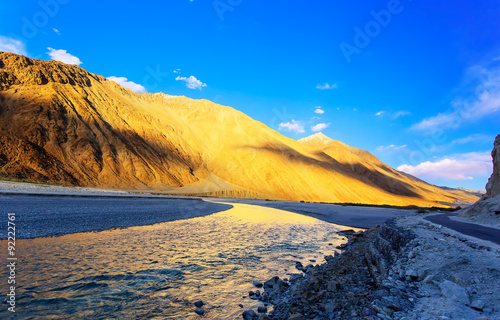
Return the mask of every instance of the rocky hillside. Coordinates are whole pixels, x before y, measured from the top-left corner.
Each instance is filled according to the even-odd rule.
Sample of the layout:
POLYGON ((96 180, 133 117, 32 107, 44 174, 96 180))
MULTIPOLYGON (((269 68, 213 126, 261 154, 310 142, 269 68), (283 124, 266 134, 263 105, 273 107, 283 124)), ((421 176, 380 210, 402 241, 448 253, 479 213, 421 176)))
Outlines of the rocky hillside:
POLYGON ((0 177, 56 184, 143 190, 175 194, 268 198, 272 199, 402 205, 439 206, 459 200, 469 201, 477 199, 466 195, 457 195, 399 174, 365 151, 329 139, 320 149, 311 138, 308 143, 300 142, 285 137, 261 123, 232 108, 216 104, 206 100, 197 100, 160 93, 152 94, 138 94, 79 67, 53 61, 34 60, 23 56, 1 52, 0 57, 0 177))

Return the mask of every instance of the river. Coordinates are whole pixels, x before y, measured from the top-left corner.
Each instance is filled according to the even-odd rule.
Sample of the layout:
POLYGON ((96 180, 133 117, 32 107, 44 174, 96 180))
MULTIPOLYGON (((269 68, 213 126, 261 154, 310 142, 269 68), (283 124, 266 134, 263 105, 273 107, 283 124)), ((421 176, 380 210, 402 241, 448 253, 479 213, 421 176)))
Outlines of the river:
MULTIPOLYGON (((248 297, 248 290, 257 290, 252 284, 253 280, 264 281, 276 275, 285 278, 291 273, 299 273, 294 267, 297 260, 305 264, 324 262, 324 255, 333 254, 336 246, 346 240, 336 232, 346 228, 313 218, 281 210, 245 204, 231 203, 232 208, 202 217, 96 232, 84 232, 59 236, 17 240, 16 245, 17 262, 16 287, 16 318, 41 318, 60 319, 77 318, 100 319, 132 319, 137 318, 160 319, 198 319, 193 302, 200 300, 204 301, 205 319, 233 319, 241 317, 242 311, 262 304, 248 297)), ((2 261, 6 261, 6 240, 1 240, 0 245, 2 261)), ((7 304, 3 304, 0 316, 3 320, 8 317, 7 304)), ((1 280, 8 277, 8 268, 1 268, 1 280)), ((6 280, 1 286, 4 293, 8 289, 6 280)))

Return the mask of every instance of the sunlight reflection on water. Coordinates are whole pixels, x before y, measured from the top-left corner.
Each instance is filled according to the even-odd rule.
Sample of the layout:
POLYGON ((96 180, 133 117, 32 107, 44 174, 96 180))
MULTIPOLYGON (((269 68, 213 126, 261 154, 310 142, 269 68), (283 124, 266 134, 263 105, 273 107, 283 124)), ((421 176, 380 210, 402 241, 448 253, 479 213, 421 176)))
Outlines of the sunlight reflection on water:
MULTIPOLYGON (((239 319, 243 310, 261 304, 248 298, 248 290, 256 290, 250 283, 254 280, 265 281, 273 276, 288 277, 287 273, 299 273, 294 269, 295 261, 300 261, 306 266, 311 258, 322 264, 324 255, 333 254, 336 246, 346 240, 335 232, 346 228, 294 213, 269 208, 233 203, 234 208, 208 216, 159 224, 98 232, 70 234, 59 237, 17 240, 19 263, 17 279, 17 316, 52 319, 81 318, 104 319, 115 318, 120 319, 139 318, 162 319, 198 319, 193 303, 199 299, 205 302, 205 319, 239 319)), ((0 241, 2 253, 6 252, 6 241, 0 241)), ((7 304, 0 312, 1 319, 6 316, 7 304)), ((7 278, 6 268, 2 268, 2 280, 7 278)))

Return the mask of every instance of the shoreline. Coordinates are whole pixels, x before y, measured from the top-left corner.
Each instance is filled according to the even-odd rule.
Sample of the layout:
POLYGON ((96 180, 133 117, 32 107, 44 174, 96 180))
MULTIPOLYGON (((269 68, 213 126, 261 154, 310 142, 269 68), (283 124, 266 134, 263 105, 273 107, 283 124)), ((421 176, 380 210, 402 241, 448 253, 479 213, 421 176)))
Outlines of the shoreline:
POLYGON ((0 195, 11 196, 20 196, 27 195, 37 197, 52 197, 55 199, 58 197, 90 199, 92 198, 113 199, 128 199, 189 200, 197 201, 201 203, 214 203, 221 201, 228 203, 242 203, 277 209, 296 213, 315 218, 330 223, 352 227, 365 229, 374 227, 381 224, 390 219, 402 215, 414 215, 420 208, 404 208, 385 206, 381 207, 367 205, 367 206, 343 204, 298 202, 277 200, 224 198, 208 197, 196 197, 152 194, 144 193, 138 193, 121 190, 112 190, 93 188, 72 187, 36 184, 24 182, 20 182, 4 181, 0 180, 0 195))
MULTIPOLYGON (((500 256, 500 245, 463 235, 450 229, 424 220, 424 216, 394 218, 379 227, 351 235, 341 254, 333 256, 325 256, 326 263, 297 268, 300 273, 288 279, 272 278, 264 283, 265 290, 260 301, 274 305, 274 310, 268 315, 262 315, 263 319, 285 320, 328 319, 360 319, 367 320, 412 319, 468 319, 495 320, 500 319, 500 267, 498 263, 500 256)), ((251 311, 246 311, 246 320, 257 319, 251 311)))

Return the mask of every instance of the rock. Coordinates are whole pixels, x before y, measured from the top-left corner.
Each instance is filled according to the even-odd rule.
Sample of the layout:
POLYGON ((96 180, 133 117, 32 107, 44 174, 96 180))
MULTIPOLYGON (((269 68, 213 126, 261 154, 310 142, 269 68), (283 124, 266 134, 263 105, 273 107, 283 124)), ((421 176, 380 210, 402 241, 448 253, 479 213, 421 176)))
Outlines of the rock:
POLYGON ((315 275, 311 275, 309 278, 309 279, 308 283, 310 287, 316 287, 318 286, 320 281, 319 280, 315 275))
POLYGON ((239 307, 242 308, 244 307, 243 304, 238 304, 239 307))
POLYGON ((365 233, 361 230, 353 234, 354 237, 362 237, 364 234, 365 233))
POLYGON ((258 306, 257 312, 258 311, 260 313, 267 313, 267 307, 263 306, 258 306))
POLYGON ((493 159, 493 172, 487 183, 486 188, 486 193, 483 197, 483 199, 488 199, 500 195, 500 135, 497 135, 494 142, 494 147, 491 154, 493 159))
POLYGON ((297 261, 295 266, 297 270, 302 271, 304 271, 304 267, 302 263, 298 261, 297 261))
POLYGON ((434 283, 433 282, 435 278, 435 276, 433 275, 428 275, 428 277, 427 275, 423 281, 423 283, 428 284, 434 283))
POLYGON ((418 275, 418 281, 422 281, 423 280, 427 277, 428 273, 428 270, 426 269, 420 269, 417 271, 418 275))
POLYGON ((488 181, 486 185, 486 192, 481 199, 471 206, 462 212, 462 216, 469 216, 469 217, 478 215, 493 216, 498 216, 500 213, 500 135, 497 135, 494 142, 494 146, 491 155, 493 159, 493 172, 488 181))
POLYGON ((205 312, 205 311, 201 309, 197 309, 196 308, 195 313, 201 316, 203 316, 205 312))
POLYGON ((372 316, 376 315, 376 312, 371 308, 367 307, 363 310, 362 315, 366 317, 368 316, 372 316))
POLYGON ((406 271, 406 276, 408 276, 413 280, 419 279, 418 278, 418 272, 414 269, 410 269, 406 271))
POLYGON ((324 256, 325 261, 328 263, 330 263, 334 261, 334 257, 331 255, 326 255, 328 256, 324 256))
POLYGON ((332 280, 328 282, 327 287, 328 291, 332 292, 337 290, 340 289, 340 283, 338 281, 332 280))
POLYGON ((248 292, 248 293, 250 297, 254 296, 255 294, 255 292, 251 291, 248 292))
POLYGON ((245 320, 248 319, 254 319, 252 318, 257 317, 257 314, 251 309, 249 309, 247 310, 242 313, 242 315, 245 320))
POLYGON ((379 313, 378 312, 377 317, 384 320, 390 320, 392 319, 388 316, 381 313, 379 313))
POLYGON ((298 280, 303 278, 303 275, 301 274, 297 274, 293 273, 295 274, 290 274, 289 281, 291 283, 298 281, 298 280))
POLYGON ((260 290, 256 290, 255 295, 256 297, 260 297, 261 295, 260 290))
POLYGON ((414 250, 412 250, 408 255, 408 259, 412 259, 416 257, 416 254, 414 250))
POLYGON ((446 280, 444 282, 439 285, 439 287, 443 296, 451 300, 459 302, 465 304, 469 305, 469 297, 467 291, 462 287, 450 281, 446 280))
POLYGON ((389 304, 387 307, 395 311, 399 311, 403 310, 403 306, 399 303, 398 302, 394 302, 394 303, 389 304))
POLYGON ((255 287, 259 288, 263 287, 263 286, 262 282, 258 281, 253 281, 252 283, 255 287))
POLYGON ((306 320, 306 319, 303 315, 299 313, 297 313, 290 315, 288 318, 288 320, 306 320))
POLYGON ((385 307, 383 308, 384 314, 385 314, 392 317, 393 313, 394 315, 394 310, 391 309, 387 307, 385 307))
POLYGON ((264 283, 264 289, 273 288, 277 283, 279 279, 280 278, 276 276, 272 278, 264 283))
POLYGON ((204 302, 200 300, 198 302, 197 300, 194 304, 195 307, 200 308, 204 305, 204 302))
POLYGON ((330 313, 334 311, 335 307, 336 306, 332 303, 328 303, 323 307, 325 308, 325 312, 328 313, 330 313))
POLYGON ((322 290, 320 291, 316 294, 316 298, 319 299, 320 299, 326 294, 326 290, 322 290))
POLYGON ((479 300, 476 300, 472 302, 471 307, 472 308, 476 310, 481 311, 484 309, 485 303, 483 301, 479 300))

